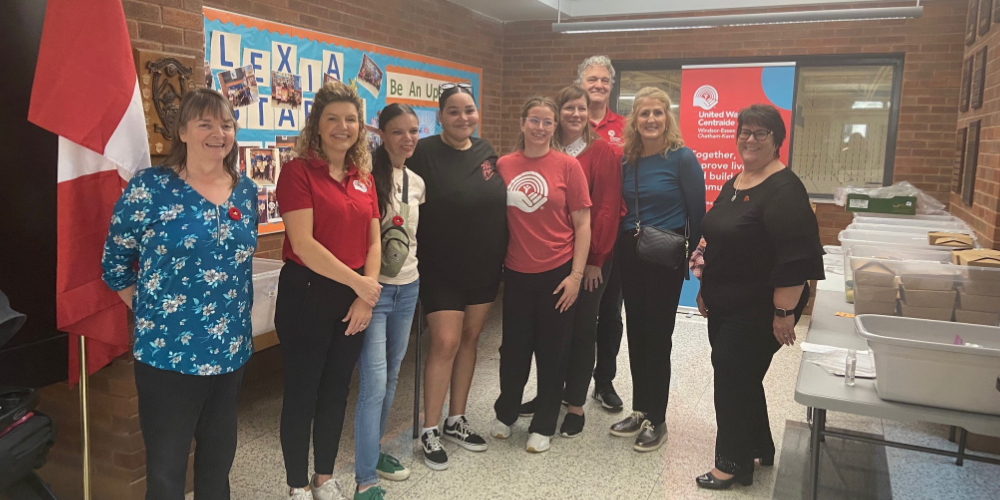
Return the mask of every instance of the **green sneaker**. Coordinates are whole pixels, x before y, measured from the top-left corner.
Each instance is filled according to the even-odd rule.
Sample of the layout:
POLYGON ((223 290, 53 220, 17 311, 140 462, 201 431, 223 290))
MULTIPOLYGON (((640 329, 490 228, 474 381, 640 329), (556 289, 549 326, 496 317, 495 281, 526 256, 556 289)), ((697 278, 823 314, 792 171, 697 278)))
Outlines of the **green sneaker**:
POLYGON ((385 453, 380 453, 376 469, 378 475, 383 478, 394 481, 402 481, 408 479, 411 473, 409 469, 404 466, 395 458, 385 453))
POLYGON ((363 492, 355 491, 353 498, 353 500, 385 500, 384 496, 385 490, 378 486, 372 486, 363 492))

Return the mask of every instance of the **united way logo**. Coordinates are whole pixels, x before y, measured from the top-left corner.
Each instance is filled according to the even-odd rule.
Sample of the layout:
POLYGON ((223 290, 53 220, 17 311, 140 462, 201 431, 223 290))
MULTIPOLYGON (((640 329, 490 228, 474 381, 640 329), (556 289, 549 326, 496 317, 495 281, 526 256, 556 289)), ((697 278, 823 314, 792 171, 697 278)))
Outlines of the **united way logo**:
POLYGON ((360 181, 356 179, 353 182, 355 189, 363 193, 367 193, 368 189, 366 185, 360 181))
POLYGON ((710 110, 718 104, 719 98, 717 90, 712 85, 703 85, 696 90, 693 100, 693 105, 701 108, 705 110, 710 110))
POLYGON ((528 171, 522 173, 514 178, 508 185, 507 196, 507 205, 516 207, 527 213, 531 213, 537 210, 544 205, 547 200, 548 188, 546 181, 541 175, 533 171, 528 171))

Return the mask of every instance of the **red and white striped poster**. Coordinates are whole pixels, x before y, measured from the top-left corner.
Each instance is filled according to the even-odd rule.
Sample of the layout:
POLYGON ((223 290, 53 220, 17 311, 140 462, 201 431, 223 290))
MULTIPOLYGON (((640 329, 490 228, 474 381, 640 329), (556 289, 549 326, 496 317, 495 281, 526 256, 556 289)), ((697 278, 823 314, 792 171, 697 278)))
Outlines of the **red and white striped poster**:
POLYGON ((57 277, 56 282, 57 328, 69 334, 69 380, 74 384, 78 378, 78 336, 88 337, 88 373, 93 373, 127 350, 129 341, 125 304, 101 279, 101 258, 114 203, 121 194, 123 184, 138 170, 151 165, 138 83, 121 0, 48 0, 29 111, 29 121, 59 136, 57 206, 57 277))

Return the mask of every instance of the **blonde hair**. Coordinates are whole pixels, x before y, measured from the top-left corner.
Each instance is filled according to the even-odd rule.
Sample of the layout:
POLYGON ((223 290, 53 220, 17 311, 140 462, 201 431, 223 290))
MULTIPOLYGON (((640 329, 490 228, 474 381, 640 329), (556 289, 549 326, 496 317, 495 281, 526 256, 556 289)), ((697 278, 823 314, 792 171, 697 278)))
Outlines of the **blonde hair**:
POLYGON ((329 162, 322 149, 319 131, 319 124, 323 110, 330 104, 338 102, 348 102, 354 105, 358 113, 359 125, 358 137, 355 143, 348 149, 345 160, 357 168, 362 179, 367 179, 372 169, 371 153, 368 144, 368 133, 364 124, 365 117, 362 116, 363 102, 354 89, 338 81, 330 81, 322 89, 316 93, 312 108, 293 150, 297 158, 308 158, 311 154, 329 162))
POLYGON ((625 143, 624 154, 626 162, 636 166, 643 153, 642 138, 638 131, 638 113, 641 108, 642 101, 649 99, 657 101, 663 106, 666 116, 666 125, 663 135, 663 150, 658 152, 665 156, 669 152, 678 150, 685 145, 678 125, 671 111, 671 101, 668 95, 661 89, 654 87, 644 87, 635 95, 633 107, 627 119, 625 130, 625 143))
MULTIPOLYGON (((562 108, 566 103, 583 97, 589 109, 590 103, 590 99, 588 94, 584 89, 577 85, 569 85, 560 90, 556 95, 554 101, 558 110, 556 115, 559 117, 562 108)), ((584 118, 585 126, 582 137, 586 146, 585 145, 584 152, 588 149, 592 143, 600 138, 593 129, 589 116, 584 118)), ((561 138, 558 133, 553 136, 561 143, 561 138)), ((568 146, 562 143, 562 147, 568 146)))
MULTIPOLYGON (((559 113, 558 108, 555 103, 551 98, 540 96, 536 96, 529 99, 522 108, 520 117, 522 121, 526 119, 531 109, 538 107, 547 107, 554 113, 554 128, 552 137, 550 140, 550 147, 557 150, 560 146, 555 133, 559 126, 559 113)), ((515 147, 515 151, 523 151, 525 147, 525 143, 523 130, 519 129, 519 133, 515 147)))

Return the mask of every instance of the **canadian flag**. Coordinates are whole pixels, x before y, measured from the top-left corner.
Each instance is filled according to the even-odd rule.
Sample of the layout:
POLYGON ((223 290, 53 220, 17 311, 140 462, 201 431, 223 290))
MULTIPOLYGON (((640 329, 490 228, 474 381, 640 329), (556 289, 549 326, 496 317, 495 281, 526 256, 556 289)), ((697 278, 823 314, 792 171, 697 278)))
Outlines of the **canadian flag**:
POLYGON ((79 378, 78 336, 87 337, 88 373, 95 372, 128 349, 129 337, 125 304, 102 280, 101 258, 114 204, 121 194, 123 185, 136 171, 151 165, 140 92, 121 0, 48 0, 29 110, 29 121, 59 136, 57 204, 57 271, 56 288, 57 328, 69 334, 69 380, 73 385, 79 378))

